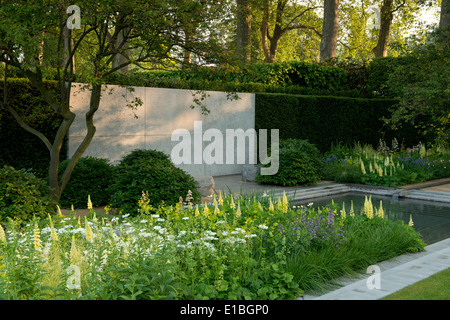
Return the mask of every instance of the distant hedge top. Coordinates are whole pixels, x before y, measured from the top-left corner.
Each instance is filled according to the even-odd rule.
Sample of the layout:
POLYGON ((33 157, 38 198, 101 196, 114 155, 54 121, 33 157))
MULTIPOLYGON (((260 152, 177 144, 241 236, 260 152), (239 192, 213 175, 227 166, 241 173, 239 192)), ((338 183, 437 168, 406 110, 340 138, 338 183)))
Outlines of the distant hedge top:
MULTIPOLYGON (((330 66, 298 61, 278 63, 265 63, 251 64, 239 69, 233 69, 218 67, 204 67, 193 70, 150 72, 130 72, 126 74, 116 73, 106 79, 107 84, 184 89, 235 92, 270 93, 280 93, 310 95, 327 95, 370 98, 384 96, 392 98, 389 91, 385 90, 389 74, 394 70, 396 65, 402 64, 405 59, 399 57, 395 58, 375 58, 368 66, 356 66, 350 65, 330 66)), ((25 77, 20 72, 11 68, 9 77, 25 77)), ((3 73, 2 66, 0 66, 0 78, 3 73)), ((83 82, 83 79, 77 78, 76 82, 83 82)))

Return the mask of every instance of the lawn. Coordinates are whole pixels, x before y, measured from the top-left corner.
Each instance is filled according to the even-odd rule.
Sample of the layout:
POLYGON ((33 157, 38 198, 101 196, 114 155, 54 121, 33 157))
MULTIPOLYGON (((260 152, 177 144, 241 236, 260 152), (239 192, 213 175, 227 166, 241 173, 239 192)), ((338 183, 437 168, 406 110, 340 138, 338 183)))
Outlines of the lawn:
POLYGON ((382 300, 450 300, 450 268, 442 271, 418 282, 408 286, 403 289, 396 292, 381 299, 382 300))

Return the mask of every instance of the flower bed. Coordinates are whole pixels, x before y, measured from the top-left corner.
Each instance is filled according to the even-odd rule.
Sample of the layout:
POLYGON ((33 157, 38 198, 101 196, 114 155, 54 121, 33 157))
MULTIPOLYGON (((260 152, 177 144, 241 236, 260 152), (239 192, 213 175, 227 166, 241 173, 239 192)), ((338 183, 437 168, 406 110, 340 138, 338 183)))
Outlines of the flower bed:
POLYGON ((338 146, 333 147, 325 156, 325 160, 324 179, 338 182, 349 183, 357 183, 380 186, 397 187, 410 184, 419 183, 431 180, 450 177, 450 150, 443 148, 431 148, 427 150, 424 145, 420 144, 410 149, 400 150, 394 139, 393 147, 389 149, 382 140, 377 151, 369 146, 363 146, 357 145, 353 148, 338 146))
POLYGON ((392 222, 374 214, 362 215, 341 211, 334 204, 317 210, 307 207, 291 207, 286 196, 274 198, 267 195, 246 197, 227 195, 214 197, 209 204, 196 205, 182 202, 174 206, 151 207, 144 193, 139 205, 139 216, 133 217, 123 212, 117 216, 98 217, 92 209, 89 217, 66 217, 59 215, 41 221, 33 220, 23 228, 11 221, 0 230, 0 299, 242 299, 294 299, 301 296, 305 290, 320 288, 336 277, 406 252, 420 251, 425 247, 418 234, 411 227, 400 222, 392 222))

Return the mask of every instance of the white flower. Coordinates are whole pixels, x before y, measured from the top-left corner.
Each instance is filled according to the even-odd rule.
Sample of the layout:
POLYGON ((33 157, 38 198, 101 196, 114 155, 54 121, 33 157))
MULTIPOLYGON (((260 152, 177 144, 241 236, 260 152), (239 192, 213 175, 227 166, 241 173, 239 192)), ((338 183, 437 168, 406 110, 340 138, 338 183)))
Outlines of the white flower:
POLYGON ((308 207, 313 205, 313 202, 309 203, 308 203, 307 207, 308 205, 308 207))
POLYGON ((186 220, 190 219, 188 218, 190 217, 184 217, 181 219, 186 220))
POLYGON ((153 229, 156 230, 160 230, 163 228, 159 226, 154 226, 153 229))
POLYGON ((186 231, 180 231, 178 234, 179 237, 181 237, 185 235, 186 233, 186 231))
POLYGON ((162 222, 166 221, 162 218, 158 218, 157 221, 162 222))
POLYGON ((264 229, 265 230, 269 228, 265 225, 259 225, 258 228, 260 229, 264 229))
POLYGON ((140 223, 147 223, 147 220, 143 219, 145 220, 141 220, 140 223))
POLYGON ((157 218, 161 217, 157 214, 152 215, 153 218, 157 218))
POLYGON ((125 218, 131 215, 129 214, 125 214, 121 216, 123 217, 121 218, 125 218))

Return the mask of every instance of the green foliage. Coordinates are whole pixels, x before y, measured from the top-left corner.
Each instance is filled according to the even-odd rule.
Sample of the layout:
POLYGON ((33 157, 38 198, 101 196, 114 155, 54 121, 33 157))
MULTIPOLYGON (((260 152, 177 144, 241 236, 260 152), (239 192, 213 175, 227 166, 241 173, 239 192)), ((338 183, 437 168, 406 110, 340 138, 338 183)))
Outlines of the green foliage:
POLYGON ((386 83, 400 100, 399 105, 392 112, 392 117, 388 118, 388 123, 395 126, 404 123, 412 123, 420 133, 429 136, 428 141, 438 143, 444 146, 450 146, 450 114, 449 110, 450 92, 450 40, 450 31, 448 28, 432 35, 427 44, 414 50, 403 58, 404 63, 400 64, 391 74, 386 83))
POLYGON ((176 167, 169 158, 160 152, 152 150, 135 150, 123 158, 121 162, 116 166, 117 171, 114 177, 114 182, 111 186, 111 206, 114 208, 119 208, 130 214, 137 215, 137 210, 136 205, 146 191, 151 204, 156 206, 162 203, 174 204, 178 202, 180 197, 185 197, 191 189, 193 200, 199 200, 200 194, 197 190, 196 182, 193 177, 181 169, 176 167))
POLYGON ((393 130, 386 126, 381 118, 389 116, 389 108, 395 104, 398 100, 352 98, 325 96, 308 96, 277 94, 268 94, 258 93, 255 97, 255 129, 279 129, 280 139, 302 139, 307 140, 316 146, 322 152, 328 151, 333 143, 351 144, 358 141, 365 144, 377 145, 379 137, 384 137, 388 142, 395 137, 406 145, 413 145, 426 140, 415 132, 414 127, 406 125, 398 130, 393 130))
POLYGON ((0 221, 5 221, 9 218, 21 221, 28 221, 35 217, 45 217, 50 213, 54 212, 54 203, 51 199, 48 187, 45 180, 38 178, 32 173, 24 169, 16 170, 9 166, 4 166, 0 171, 0 221))
MULTIPOLYGON (((93 206, 98 207, 98 206, 107 205, 110 197, 109 188, 113 183, 114 179, 115 167, 106 159, 91 157, 82 157, 77 163, 71 175, 71 178, 63 192, 60 201, 60 205, 63 207, 70 208, 72 204, 76 208, 86 208, 88 196, 90 196, 93 206)), ((61 161, 59 168, 59 176, 61 177, 68 164, 69 160, 61 161)))
POLYGON ((8 245, 0 244, 0 299, 49 299, 126 300, 184 299, 189 300, 211 299, 218 300, 285 300, 298 298, 307 290, 323 288, 340 276, 351 274, 368 266, 407 252, 421 251, 425 247, 418 234, 411 226, 377 217, 372 219, 359 215, 343 217, 337 213, 336 204, 320 208, 292 207, 287 200, 276 200, 267 194, 263 197, 220 195, 216 204, 198 206, 161 206, 153 212, 142 212, 136 217, 123 216, 105 217, 101 220, 89 218, 79 227, 77 217, 52 217, 53 221, 41 220, 38 224, 41 229, 36 231, 33 223, 19 229, 8 222, 8 245), (80 273, 80 288, 67 288, 67 278, 71 275, 64 272, 71 265, 79 266, 80 273), (35 234, 40 234, 42 249, 35 248, 35 234), (91 227, 92 237, 86 238, 87 224, 91 227), (59 235, 58 240, 52 239, 52 229, 59 235), (55 277, 51 271, 58 271, 61 277, 55 277), (238 215, 236 202, 240 210, 238 215))
MULTIPOLYGON (((0 157, 0 163, 10 165, 18 169, 33 169, 34 173, 39 177, 44 178, 48 177, 48 169, 50 157, 49 152, 45 147, 43 142, 39 138, 20 127, 8 110, 0 109, 0 150, 2 150, 0 157)), ((18 113, 28 125, 44 134, 52 142, 62 119, 48 106, 48 105, 27 79, 9 79, 7 88, 8 96, 8 102, 18 113)), ((51 93, 55 93, 57 88, 56 81, 43 81, 51 93)), ((61 157, 63 161, 66 157, 67 143, 64 143, 61 152, 61 157)), ((3 99, 3 85, 0 85, 0 95, 3 99)))
POLYGON ((258 183, 290 186, 302 184, 313 184, 318 182, 322 175, 323 164, 319 150, 312 144, 305 140, 289 139, 280 141, 279 150, 279 171, 274 175, 257 175, 257 181, 258 183))
POLYGON ((367 145, 363 147, 356 145, 354 147, 344 146, 335 147, 325 154, 325 160, 324 179, 345 183, 357 183, 380 186, 395 187, 422 182, 435 179, 450 177, 450 154, 448 150, 439 147, 427 150, 423 145, 419 145, 412 148, 405 149, 398 146, 391 149, 384 144, 383 148, 376 150, 367 145))

